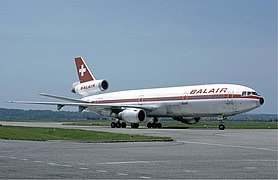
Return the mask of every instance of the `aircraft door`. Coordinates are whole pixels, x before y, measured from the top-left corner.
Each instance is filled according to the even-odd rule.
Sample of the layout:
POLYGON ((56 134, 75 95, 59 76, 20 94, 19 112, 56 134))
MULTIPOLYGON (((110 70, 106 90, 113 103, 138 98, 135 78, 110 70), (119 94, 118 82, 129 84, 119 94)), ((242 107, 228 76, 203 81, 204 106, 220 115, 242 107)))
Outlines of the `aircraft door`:
POLYGON ((229 114, 233 114, 233 113, 236 109, 236 103, 234 101, 234 95, 232 91, 230 93, 229 91, 226 97, 227 98, 226 100, 226 104, 227 112, 225 112, 229 114))
POLYGON ((229 93, 228 91, 227 99, 226 103, 229 104, 233 104, 234 103, 233 98, 233 93, 231 90, 229 93))
POLYGON ((183 94, 182 99, 182 104, 188 104, 188 92, 187 92, 183 94))
POLYGON ((138 101, 138 105, 143 105, 144 95, 140 95, 138 101))

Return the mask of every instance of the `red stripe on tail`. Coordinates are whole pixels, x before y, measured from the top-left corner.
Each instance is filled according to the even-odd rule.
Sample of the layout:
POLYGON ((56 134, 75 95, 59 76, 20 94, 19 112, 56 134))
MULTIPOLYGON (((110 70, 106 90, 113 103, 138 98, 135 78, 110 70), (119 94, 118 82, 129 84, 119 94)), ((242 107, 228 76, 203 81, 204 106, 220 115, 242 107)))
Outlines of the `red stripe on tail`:
POLYGON ((79 79, 80 83, 81 83, 94 80, 94 78, 90 71, 85 62, 82 58, 83 57, 78 57, 74 59, 76 60, 75 61, 77 72, 79 79))

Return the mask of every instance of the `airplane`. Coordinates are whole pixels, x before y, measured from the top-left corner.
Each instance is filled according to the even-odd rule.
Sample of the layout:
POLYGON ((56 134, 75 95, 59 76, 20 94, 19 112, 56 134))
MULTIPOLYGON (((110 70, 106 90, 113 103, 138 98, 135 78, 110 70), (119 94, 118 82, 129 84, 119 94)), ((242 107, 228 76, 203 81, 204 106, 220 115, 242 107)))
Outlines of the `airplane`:
POLYGON ((215 84, 187 86, 159 88, 130 90, 103 93, 108 89, 109 85, 107 80, 97 80, 92 74, 82 57, 76 57, 75 62, 79 81, 74 83, 71 92, 81 95, 82 99, 71 98, 67 97, 41 93, 39 95, 66 101, 68 102, 46 102, 24 101, 9 101, 10 103, 33 104, 56 105, 58 110, 65 106, 77 106, 79 112, 86 110, 108 117, 112 117, 114 120, 111 124, 111 128, 126 128, 128 122, 132 128, 138 128, 140 123, 148 119, 147 128, 161 128, 162 124, 158 122, 158 118, 166 117, 183 123, 190 124, 198 123, 201 118, 210 117, 218 117, 222 120, 218 127, 220 131, 225 129, 224 121, 230 116, 247 112, 259 107, 264 104, 264 98, 255 92, 256 91, 248 87, 234 84, 215 84))

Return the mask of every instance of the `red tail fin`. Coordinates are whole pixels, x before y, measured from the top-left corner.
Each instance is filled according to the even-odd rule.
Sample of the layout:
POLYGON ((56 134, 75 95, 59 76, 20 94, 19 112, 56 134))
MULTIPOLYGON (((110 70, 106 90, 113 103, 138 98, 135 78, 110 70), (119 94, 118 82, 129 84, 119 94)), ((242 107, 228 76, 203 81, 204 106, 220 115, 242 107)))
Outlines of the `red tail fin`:
POLYGON ((76 59, 75 57, 76 69, 77 67, 77 72, 79 79, 80 83, 86 82, 89 81, 95 80, 94 76, 91 73, 85 62, 82 57, 77 57, 76 59))

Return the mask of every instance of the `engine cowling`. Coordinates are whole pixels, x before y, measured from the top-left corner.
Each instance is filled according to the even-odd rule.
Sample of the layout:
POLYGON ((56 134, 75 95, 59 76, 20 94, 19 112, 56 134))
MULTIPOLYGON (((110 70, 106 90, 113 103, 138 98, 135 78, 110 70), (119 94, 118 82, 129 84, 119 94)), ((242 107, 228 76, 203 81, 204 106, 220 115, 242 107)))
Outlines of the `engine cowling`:
POLYGON ((86 96, 99 93, 108 89, 109 85, 107 81, 105 80, 92 80, 94 81, 90 81, 82 83, 75 83, 73 84, 73 88, 71 92, 76 93, 82 96, 86 96))
POLYGON ((146 114, 144 110, 135 108, 128 108, 124 110, 118 114, 118 118, 127 122, 132 123, 139 123, 145 120, 146 116, 146 114))
POLYGON ((186 117, 174 117, 173 120, 180 121, 181 123, 190 124, 195 124, 199 122, 200 118, 201 117, 188 117, 190 118, 186 117))

